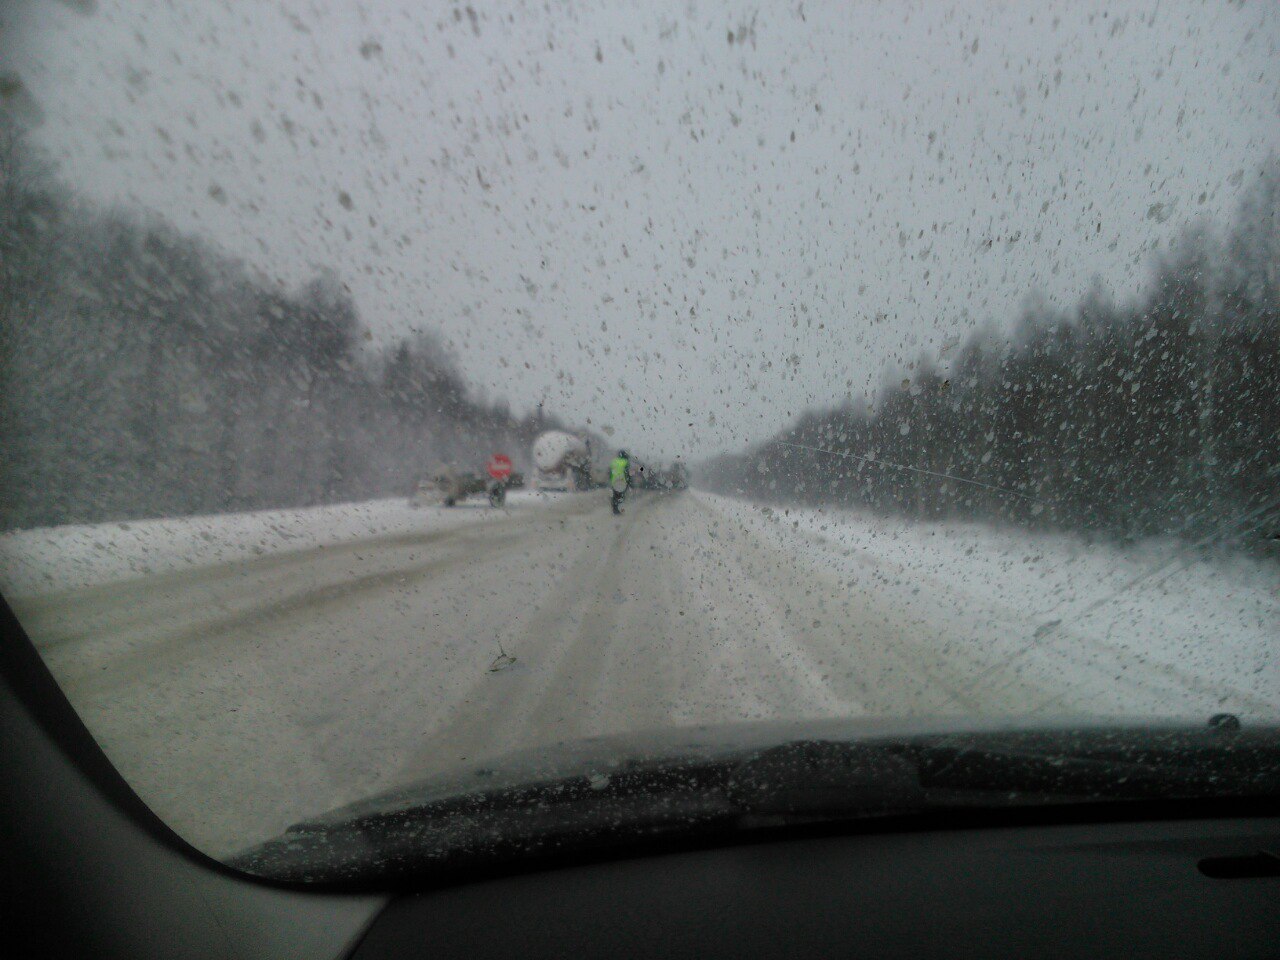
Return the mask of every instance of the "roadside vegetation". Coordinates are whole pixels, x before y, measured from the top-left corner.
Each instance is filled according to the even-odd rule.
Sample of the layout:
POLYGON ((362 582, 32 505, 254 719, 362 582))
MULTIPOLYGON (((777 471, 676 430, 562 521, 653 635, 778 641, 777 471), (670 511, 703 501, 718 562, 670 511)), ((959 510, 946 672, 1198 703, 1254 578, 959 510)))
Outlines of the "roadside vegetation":
POLYGON ((1280 527, 1280 164, 1274 160, 1255 176, 1231 228, 1220 238, 1205 228, 1189 233, 1156 263, 1148 293, 1120 303, 1094 288, 1070 311, 1030 307, 1010 332, 981 328, 949 357, 922 357, 867 405, 848 402, 805 413, 790 428, 740 454, 721 457, 699 467, 699 481, 719 491, 782 503, 859 507, 921 519, 975 519, 1099 532, 1123 538, 1161 534, 1256 543, 1280 527))
POLYGON ((477 397, 429 327, 387 347, 373 348, 352 298, 337 275, 323 272, 297 289, 287 290, 257 270, 162 222, 119 210, 103 211, 77 199, 28 147, 16 125, 0 122, 0 481, 0 529, 317 504, 408 494, 431 467, 451 463, 473 470, 493 451, 504 450, 521 462, 536 434, 558 423, 552 416, 515 417, 506 404, 477 397))

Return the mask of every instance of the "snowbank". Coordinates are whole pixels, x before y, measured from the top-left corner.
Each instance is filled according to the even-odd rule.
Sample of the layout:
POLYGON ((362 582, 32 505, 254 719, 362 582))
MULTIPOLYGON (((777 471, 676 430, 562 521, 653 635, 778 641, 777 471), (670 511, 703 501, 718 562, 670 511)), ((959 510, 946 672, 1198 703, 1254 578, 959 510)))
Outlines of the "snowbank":
POLYGON ((548 495, 513 490, 504 510, 493 510, 481 499, 462 503, 453 508, 434 507, 412 508, 404 498, 307 508, 84 525, 69 525, 12 532, 0 536, 0 591, 7 597, 21 597, 278 553, 390 535, 448 529, 463 524, 482 522, 553 501, 548 495))

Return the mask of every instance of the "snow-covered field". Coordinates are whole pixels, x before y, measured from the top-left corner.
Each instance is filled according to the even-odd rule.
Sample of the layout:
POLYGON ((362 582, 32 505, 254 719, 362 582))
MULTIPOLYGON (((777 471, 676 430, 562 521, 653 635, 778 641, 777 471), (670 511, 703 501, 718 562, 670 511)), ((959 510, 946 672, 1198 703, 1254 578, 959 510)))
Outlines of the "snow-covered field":
POLYGON ((106 753, 157 812, 197 845, 218 856, 267 838, 298 819, 476 760, 584 737, 703 723, 834 718, 948 718, 947 723, 1015 716, 1160 716, 1196 718, 1227 709, 1252 720, 1280 716, 1280 575, 1275 566, 1241 559, 1202 557, 1167 542, 1122 549, 1067 537, 958 525, 916 525, 848 512, 778 510, 707 494, 635 497, 622 518, 610 516, 605 492, 550 497, 520 492, 500 511, 483 504, 412 509, 404 501, 26 531, 0 536, 0 588, 106 753))

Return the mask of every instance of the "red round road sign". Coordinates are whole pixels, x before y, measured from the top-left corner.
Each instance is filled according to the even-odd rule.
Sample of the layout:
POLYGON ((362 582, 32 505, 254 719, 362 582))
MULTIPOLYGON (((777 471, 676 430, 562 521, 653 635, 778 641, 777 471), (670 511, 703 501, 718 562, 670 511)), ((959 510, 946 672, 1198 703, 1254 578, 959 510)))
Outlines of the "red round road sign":
POLYGON ((499 480, 505 480, 511 475, 513 468, 512 462, 510 458, 503 454, 495 454, 491 458, 487 466, 488 473, 493 478, 499 480))

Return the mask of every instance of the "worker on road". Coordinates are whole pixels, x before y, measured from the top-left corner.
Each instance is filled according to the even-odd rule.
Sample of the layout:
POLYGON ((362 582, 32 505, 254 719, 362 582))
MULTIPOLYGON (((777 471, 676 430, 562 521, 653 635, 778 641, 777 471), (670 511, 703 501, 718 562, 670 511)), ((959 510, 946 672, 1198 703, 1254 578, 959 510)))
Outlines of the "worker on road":
POLYGON ((625 450, 619 450, 616 457, 610 462, 611 511, 615 514, 622 514, 621 505, 626 492, 631 484, 631 479, 629 465, 629 459, 625 450))

